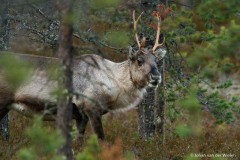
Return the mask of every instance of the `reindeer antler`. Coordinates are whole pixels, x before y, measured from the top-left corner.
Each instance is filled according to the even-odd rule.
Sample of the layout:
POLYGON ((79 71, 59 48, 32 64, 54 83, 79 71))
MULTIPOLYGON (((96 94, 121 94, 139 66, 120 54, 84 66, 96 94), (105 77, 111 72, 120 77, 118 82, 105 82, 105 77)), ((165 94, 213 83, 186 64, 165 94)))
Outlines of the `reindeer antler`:
POLYGON ((164 39, 163 43, 159 44, 160 29, 161 17, 158 13, 157 15, 158 23, 157 27, 157 31, 155 43, 152 50, 154 51, 164 43, 165 39, 164 39))
POLYGON ((133 16, 134 28, 134 32, 136 40, 137 43, 139 48, 140 48, 144 47, 146 39, 145 36, 143 39, 141 45, 137 34, 137 24, 139 20, 144 12, 141 13, 137 19, 136 21, 135 14, 135 9, 133 12, 133 16))

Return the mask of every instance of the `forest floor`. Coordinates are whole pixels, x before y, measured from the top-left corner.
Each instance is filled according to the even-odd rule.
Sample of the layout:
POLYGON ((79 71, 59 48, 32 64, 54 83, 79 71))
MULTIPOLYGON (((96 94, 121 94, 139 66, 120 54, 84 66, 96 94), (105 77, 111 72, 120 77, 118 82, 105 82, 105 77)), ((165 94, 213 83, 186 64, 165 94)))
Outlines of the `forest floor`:
MULTIPOLYGON (((136 159, 147 160, 180 160, 192 153, 209 155, 214 154, 230 154, 235 156, 227 159, 236 159, 240 158, 240 128, 238 125, 234 126, 225 124, 217 125, 214 123, 215 119, 211 114, 205 111, 201 112, 201 131, 199 135, 186 138, 181 138, 175 134, 173 129, 176 124, 171 125, 167 124, 166 131, 166 143, 161 145, 161 136, 157 135, 153 138, 146 140, 139 138, 138 133, 138 128, 137 126, 138 118, 136 110, 132 110, 131 112, 110 115, 104 117, 104 125, 103 123, 107 141, 110 145, 114 143, 116 139, 120 139, 122 143, 120 144, 125 154, 130 152, 135 155, 136 159)), ((30 140, 25 133, 25 129, 31 126, 31 120, 15 112, 11 111, 10 114, 10 138, 8 142, 0 138, 0 160, 16 160, 18 151, 22 148, 30 144, 30 140)), ((73 139, 73 145, 74 153, 76 154, 83 150, 84 147, 88 138, 92 133, 89 124, 85 135, 84 140, 73 139)), ((44 125, 49 126, 54 128, 54 122, 44 122, 44 125)), ((212 159, 204 157, 203 159, 212 159)))

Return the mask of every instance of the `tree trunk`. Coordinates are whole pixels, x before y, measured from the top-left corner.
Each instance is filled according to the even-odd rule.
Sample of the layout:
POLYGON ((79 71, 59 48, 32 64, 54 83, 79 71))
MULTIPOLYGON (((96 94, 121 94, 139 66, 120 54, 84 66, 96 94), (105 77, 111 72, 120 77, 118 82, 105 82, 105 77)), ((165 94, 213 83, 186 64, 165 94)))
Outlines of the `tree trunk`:
POLYGON ((162 142, 164 145, 165 141, 165 120, 166 122, 165 118, 166 102, 166 95, 165 88, 166 84, 164 83, 166 83, 165 78, 165 59, 163 59, 162 62, 162 84, 161 91, 162 95, 161 93, 161 98, 159 102, 160 106, 159 105, 160 111, 160 120, 161 118, 159 125, 159 129, 158 129, 162 135, 162 142))
MULTIPOLYGON (((1 20, 1 25, 2 31, 1 29, 0 35, 2 38, 2 40, 0 46, 0 50, 8 50, 9 40, 9 21, 8 17, 9 11, 9 6, 10 0, 6 0, 2 2, 3 10, 1 14, 2 19, 1 20)), ((8 121, 9 123, 8 116, 7 114, 1 121, 0 132, 0 134, 2 134, 5 140, 9 140, 10 135, 9 134, 9 128, 8 121)))
MULTIPOLYGON (((159 90, 156 91, 158 91, 155 95, 155 113, 155 117, 156 131, 157 133, 161 133, 162 138, 162 142, 164 145, 165 141, 165 119, 166 101, 166 97, 165 88, 166 84, 165 79, 165 59, 163 59, 162 62, 162 67, 161 72, 162 78, 162 82, 161 82, 159 90)), ((161 4, 162 3, 166 6, 168 6, 168 0, 161 0, 161 4)))
MULTIPOLYGON (((155 127, 154 126, 154 90, 153 88, 149 88, 148 90, 147 88, 147 93, 142 102, 139 106, 138 111, 139 116, 138 117, 138 131, 141 138, 148 138, 153 136, 154 134, 155 127)), ((158 0, 141 0, 141 10, 144 11, 145 15, 146 16, 150 16, 154 8, 159 2, 158 0)), ((147 27, 144 22, 142 25, 142 35, 146 36, 147 39, 148 37, 147 31, 147 27)), ((148 18, 150 17, 145 17, 148 18)))
POLYGON ((72 6, 72 2, 67 0, 56 0, 56 5, 61 17, 60 35, 59 46, 57 55, 62 61, 62 74, 59 78, 60 93, 58 98, 57 115, 57 126, 61 132, 64 137, 66 141, 63 147, 59 150, 61 154, 63 154, 68 158, 66 159, 71 160, 73 159, 73 155, 72 151, 71 142, 72 139, 70 133, 70 124, 72 117, 72 96, 73 92, 72 81, 72 37, 73 31, 70 14, 71 12, 72 6))
POLYGON ((162 62, 162 70, 161 68, 162 81, 159 88, 156 89, 155 94, 154 104, 155 108, 155 129, 157 134, 159 134, 159 132, 162 136, 162 143, 165 143, 165 115, 166 101, 165 84, 166 86, 165 77, 165 59, 163 59, 162 62))
POLYGON ((9 2, 10 4, 9 0, 6 0, 1 3, 3 7, 3 12, 2 10, 1 17, 2 17, 1 20, 2 21, 1 24, 2 32, 1 30, 2 43, 0 48, 2 49, 0 50, 6 50, 8 49, 9 37, 9 21, 8 17, 9 13, 9 2))
MULTIPOLYGON (((165 138, 165 132, 163 131, 164 127, 163 128, 164 124, 161 119, 166 119, 160 115, 165 115, 164 110, 164 103, 162 103, 163 99, 160 100, 159 95, 159 88, 156 89, 149 89, 147 90, 147 94, 139 107, 138 111, 139 113, 139 118, 138 123, 139 121, 139 126, 138 128, 140 137, 144 138, 151 137, 154 135, 155 129, 156 128, 158 132, 162 132, 165 138)), ((144 11, 146 16, 150 16, 152 12, 152 11, 156 9, 156 5, 160 3, 165 3, 163 4, 168 5, 168 0, 142 0, 141 3, 141 7, 142 11, 144 11)), ((142 23, 142 34, 148 38, 146 31, 147 29, 146 23, 142 23)), ((153 40, 150 39, 148 43, 151 44, 150 45, 154 43, 155 39, 153 40)), ((149 21, 151 17, 147 17, 149 21)))
POLYGON ((148 88, 147 90, 147 94, 144 98, 144 99, 138 109, 139 117, 138 123, 139 122, 138 128, 139 134, 141 138, 146 138, 153 137, 154 133, 154 89, 152 88, 148 88))

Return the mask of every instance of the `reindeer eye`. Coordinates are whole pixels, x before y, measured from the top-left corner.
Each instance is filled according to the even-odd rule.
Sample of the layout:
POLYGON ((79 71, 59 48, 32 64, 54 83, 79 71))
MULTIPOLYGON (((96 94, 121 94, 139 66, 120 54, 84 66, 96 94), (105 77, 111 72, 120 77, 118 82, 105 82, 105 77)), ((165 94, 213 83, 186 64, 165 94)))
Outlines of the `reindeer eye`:
POLYGON ((137 59, 137 61, 139 66, 142 66, 144 62, 144 59, 140 57, 137 59))

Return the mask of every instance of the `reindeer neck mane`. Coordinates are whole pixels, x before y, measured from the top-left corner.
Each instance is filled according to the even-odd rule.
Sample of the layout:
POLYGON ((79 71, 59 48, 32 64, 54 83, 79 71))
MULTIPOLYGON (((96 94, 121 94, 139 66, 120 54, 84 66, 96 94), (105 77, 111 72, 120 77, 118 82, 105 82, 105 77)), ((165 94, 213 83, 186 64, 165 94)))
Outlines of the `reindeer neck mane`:
POLYGON ((138 89, 143 89, 139 87, 135 84, 134 83, 132 79, 132 74, 130 70, 131 64, 130 60, 127 60, 116 64, 115 68, 114 69, 114 73, 118 80, 119 85, 124 86, 122 87, 126 90, 132 91, 138 89))

